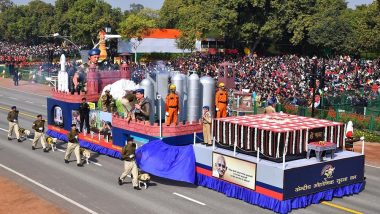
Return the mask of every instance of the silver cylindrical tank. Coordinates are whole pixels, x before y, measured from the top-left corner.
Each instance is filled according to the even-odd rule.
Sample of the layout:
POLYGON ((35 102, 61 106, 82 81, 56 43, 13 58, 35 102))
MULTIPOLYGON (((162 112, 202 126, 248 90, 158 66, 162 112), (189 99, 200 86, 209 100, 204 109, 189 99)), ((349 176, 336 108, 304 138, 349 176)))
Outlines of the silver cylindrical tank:
POLYGON ((184 104, 183 102, 184 100, 184 93, 186 85, 185 82, 185 78, 183 74, 178 74, 180 73, 176 74, 171 78, 171 83, 175 85, 176 87, 176 93, 179 97, 179 105, 180 113, 178 116, 178 121, 181 122, 185 120, 186 115, 183 108, 184 104))
POLYGON ((181 111, 183 111, 183 121, 186 121, 187 119, 187 115, 188 99, 188 76, 185 74, 180 74, 183 75, 184 79, 184 84, 183 101, 183 107, 181 111))
POLYGON ((209 106, 211 114, 214 116, 215 110, 215 81, 212 77, 208 76, 203 76, 205 77, 200 78, 200 81, 202 89, 202 107, 205 106, 209 106))
POLYGON ((168 87, 169 73, 165 72, 159 72, 161 73, 157 73, 156 78, 156 90, 157 92, 156 97, 158 93, 159 94, 161 95, 161 99, 159 101, 158 99, 156 105, 157 111, 156 109, 157 115, 158 118, 159 116, 159 103, 161 103, 161 110, 162 120, 166 119, 165 118, 165 99, 168 93, 168 87))
POLYGON ((201 90, 200 79, 198 75, 197 74, 193 74, 188 77, 188 90, 187 117, 187 121, 192 122, 198 121, 200 119, 201 115, 201 110, 200 112, 201 106, 201 90))
POLYGON ((143 90, 144 88, 144 97, 149 99, 150 105, 150 115, 149 119, 151 124, 155 123, 154 122, 154 118, 155 110, 154 112, 155 103, 154 105, 155 97, 154 86, 151 80, 147 79, 145 79, 141 81, 140 86, 143 90))

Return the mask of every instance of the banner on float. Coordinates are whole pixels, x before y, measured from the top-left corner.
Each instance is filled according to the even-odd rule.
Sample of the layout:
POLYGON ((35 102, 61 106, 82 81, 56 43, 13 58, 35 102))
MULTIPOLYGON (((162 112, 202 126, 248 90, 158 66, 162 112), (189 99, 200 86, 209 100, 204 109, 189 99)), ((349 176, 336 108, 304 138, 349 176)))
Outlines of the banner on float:
POLYGON ((285 170, 284 181, 284 200, 323 191, 329 189, 361 182, 364 180, 364 154, 359 156, 319 163, 302 167, 285 170))
POLYGON ((255 190, 256 178, 256 163, 246 161, 214 152, 213 151, 212 168, 212 176, 225 181, 241 186, 254 190, 255 190))

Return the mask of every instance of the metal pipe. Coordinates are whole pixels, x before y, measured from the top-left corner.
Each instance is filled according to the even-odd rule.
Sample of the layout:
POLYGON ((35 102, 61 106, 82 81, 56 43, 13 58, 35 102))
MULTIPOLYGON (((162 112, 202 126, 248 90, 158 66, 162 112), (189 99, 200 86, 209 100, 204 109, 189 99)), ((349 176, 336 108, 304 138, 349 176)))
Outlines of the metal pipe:
POLYGON ((162 114, 161 110, 162 106, 161 101, 161 96, 159 93, 157 96, 157 99, 159 103, 159 121, 160 135, 161 140, 162 138, 162 114))

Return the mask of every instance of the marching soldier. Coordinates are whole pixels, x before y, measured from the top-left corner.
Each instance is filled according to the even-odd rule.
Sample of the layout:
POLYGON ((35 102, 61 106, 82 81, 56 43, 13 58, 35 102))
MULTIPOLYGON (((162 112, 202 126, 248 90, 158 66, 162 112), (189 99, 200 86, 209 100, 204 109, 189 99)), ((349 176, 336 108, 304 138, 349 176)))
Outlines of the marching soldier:
POLYGON ((215 102, 217 114, 217 118, 223 118, 227 116, 227 110, 228 94, 226 90, 225 89, 225 84, 222 82, 218 84, 219 88, 217 92, 216 91, 215 102))
POLYGON ((11 110, 8 114, 7 119, 9 122, 8 139, 8 140, 12 140, 12 132, 14 131, 15 134, 18 141, 18 142, 22 142, 20 138, 18 122, 18 116, 19 112, 16 108, 16 106, 12 106, 11 110))
POLYGON ((178 114, 180 113, 179 98, 175 91, 176 91, 176 86, 173 84, 171 84, 169 88, 170 89, 170 93, 166 96, 165 106, 166 110, 166 125, 168 126, 172 123, 177 124, 178 118, 178 114))
POLYGON ((211 137, 211 127, 212 119, 211 114, 209 111, 209 106, 204 106, 203 109, 202 119, 203 127, 203 132, 204 144, 207 146, 212 146, 211 137))
POLYGON ((145 121, 149 120, 150 112, 150 103, 148 99, 146 98, 144 98, 144 89, 137 89, 135 95, 137 100, 135 106, 134 112, 135 118, 136 119, 140 121, 145 121))
POLYGON ((121 156, 124 161, 124 171, 118 179, 118 184, 121 185, 123 184, 123 181, 127 175, 131 173, 132 175, 132 184, 135 190, 140 190, 140 188, 138 185, 138 169, 135 160, 135 155, 136 145, 133 141, 133 138, 129 137, 128 136, 127 143, 122 149, 121 156))
POLYGON ((32 145, 32 150, 35 150, 38 140, 40 140, 42 145, 43 149, 44 152, 48 152, 48 150, 46 147, 45 137, 44 130, 45 120, 42 119, 42 115, 37 115, 37 120, 35 121, 34 122, 32 127, 35 131, 34 137, 32 145))
POLYGON ((74 150, 75 157, 76 155, 77 165, 78 167, 82 167, 83 165, 83 163, 81 163, 80 154, 80 147, 78 139, 78 132, 76 128, 76 124, 73 124, 72 123, 70 132, 67 134, 68 142, 67 149, 66 151, 64 160, 67 165, 69 163, 69 159, 71 155, 71 154, 74 150))
POLYGON ((83 132, 83 127, 85 122, 87 134, 91 133, 90 132, 89 117, 90 108, 89 105, 86 101, 86 98, 82 98, 82 104, 81 102, 79 110, 80 116, 80 132, 83 132))
POLYGON ((111 94, 110 95, 110 91, 108 88, 106 91, 105 89, 105 94, 101 96, 102 106, 102 111, 107 112, 111 112, 111 106, 113 98, 111 94))

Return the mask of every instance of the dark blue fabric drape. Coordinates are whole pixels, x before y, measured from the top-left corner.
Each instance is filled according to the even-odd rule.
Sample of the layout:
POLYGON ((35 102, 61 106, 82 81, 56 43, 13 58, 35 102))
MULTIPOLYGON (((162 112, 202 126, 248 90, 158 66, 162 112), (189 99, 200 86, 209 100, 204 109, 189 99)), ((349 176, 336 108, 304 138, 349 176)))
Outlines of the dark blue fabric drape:
POLYGON ((173 146, 166 144, 160 140, 154 140, 150 142, 145 144, 141 147, 137 149, 136 154, 136 162, 140 169, 144 171, 160 177, 166 178, 174 180, 187 182, 194 183, 195 179, 195 156, 194 151, 192 145, 182 146, 173 146))

